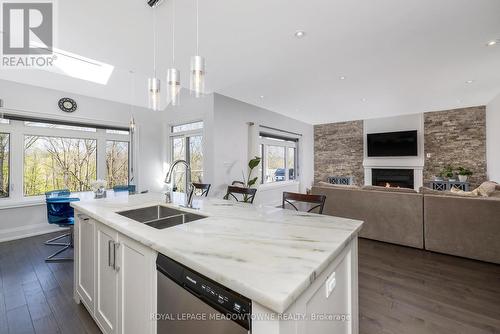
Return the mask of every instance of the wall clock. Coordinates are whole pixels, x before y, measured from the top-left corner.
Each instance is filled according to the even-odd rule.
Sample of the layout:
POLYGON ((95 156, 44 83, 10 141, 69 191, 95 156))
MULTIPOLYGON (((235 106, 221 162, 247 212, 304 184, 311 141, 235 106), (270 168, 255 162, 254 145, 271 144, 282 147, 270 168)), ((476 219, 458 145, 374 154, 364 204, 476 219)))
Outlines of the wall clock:
POLYGON ((71 113, 77 110, 77 104, 74 99, 68 98, 62 98, 58 101, 58 105, 61 110, 65 112, 71 113))

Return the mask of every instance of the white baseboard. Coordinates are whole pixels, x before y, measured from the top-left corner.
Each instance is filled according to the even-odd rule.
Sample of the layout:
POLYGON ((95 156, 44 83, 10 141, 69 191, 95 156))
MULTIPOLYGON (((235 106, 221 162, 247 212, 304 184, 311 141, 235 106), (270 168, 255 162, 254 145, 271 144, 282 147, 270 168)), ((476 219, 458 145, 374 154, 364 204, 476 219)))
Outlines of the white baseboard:
POLYGON ((22 226, 14 228, 0 230, 0 242, 15 240, 29 237, 59 231, 63 232, 65 230, 62 228, 51 224, 45 223, 43 224, 37 224, 22 226))

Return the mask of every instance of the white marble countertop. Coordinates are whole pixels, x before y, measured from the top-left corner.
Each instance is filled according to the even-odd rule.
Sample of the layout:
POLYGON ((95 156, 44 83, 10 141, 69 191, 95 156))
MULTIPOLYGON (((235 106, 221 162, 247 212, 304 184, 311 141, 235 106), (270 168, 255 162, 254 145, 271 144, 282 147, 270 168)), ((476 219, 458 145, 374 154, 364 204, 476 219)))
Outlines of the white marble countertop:
POLYGON ((77 210, 111 227, 133 239, 138 241, 262 305, 281 314, 312 284, 313 278, 319 276, 322 272, 340 253, 351 240, 356 237, 362 225, 361 221, 321 215, 307 214, 273 207, 257 206, 213 199, 195 200, 194 206, 200 210, 179 209, 207 216, 208 218, 161 230, 156 229, 117 214, 116 212, 159 204, 179 208, 172 204, 164 204, 164 195, 151 193, 131 196, 125 195, 112 198, 77 202, 70 204, 77 210))

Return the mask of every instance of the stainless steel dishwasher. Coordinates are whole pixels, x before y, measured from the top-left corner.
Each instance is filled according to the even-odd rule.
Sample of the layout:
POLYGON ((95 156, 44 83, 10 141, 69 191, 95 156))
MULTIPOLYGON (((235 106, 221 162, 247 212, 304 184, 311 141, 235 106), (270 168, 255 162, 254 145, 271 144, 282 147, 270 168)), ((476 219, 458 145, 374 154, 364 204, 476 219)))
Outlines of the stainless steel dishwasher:
POLYGON ((251 301, 243 296, 201 275, 163 255, 159 254, 157 260, 158 283, 157 316, 157 334, 246 334, 251 333, 251 301))

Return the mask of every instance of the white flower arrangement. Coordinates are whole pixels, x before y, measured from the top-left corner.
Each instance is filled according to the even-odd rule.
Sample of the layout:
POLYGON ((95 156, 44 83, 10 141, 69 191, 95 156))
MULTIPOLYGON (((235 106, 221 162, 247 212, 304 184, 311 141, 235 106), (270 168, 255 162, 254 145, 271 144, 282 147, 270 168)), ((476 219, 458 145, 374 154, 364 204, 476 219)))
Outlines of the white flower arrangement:
POLYGON ((99 180, 92 181, 90 185, 92 190, 95 192, 101 191, 105 189, 107 185, 107 181, 106 180, 102 180, 98 179, 99 180))

